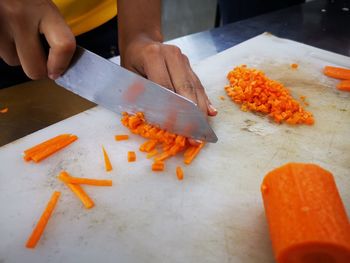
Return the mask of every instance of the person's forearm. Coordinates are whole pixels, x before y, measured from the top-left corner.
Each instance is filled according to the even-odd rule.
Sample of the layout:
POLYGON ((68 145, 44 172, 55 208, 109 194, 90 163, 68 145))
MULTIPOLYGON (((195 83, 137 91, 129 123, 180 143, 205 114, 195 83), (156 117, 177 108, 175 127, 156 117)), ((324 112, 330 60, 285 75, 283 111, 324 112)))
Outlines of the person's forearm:
POLYGON ((144 36, 151 39, 155 41, 162 42, 163 38, 161 32, 161 0, 117 0, 118 16, 118 31, 119 47, 121 54, 123 54, 125 47, 136 38, 144 36))

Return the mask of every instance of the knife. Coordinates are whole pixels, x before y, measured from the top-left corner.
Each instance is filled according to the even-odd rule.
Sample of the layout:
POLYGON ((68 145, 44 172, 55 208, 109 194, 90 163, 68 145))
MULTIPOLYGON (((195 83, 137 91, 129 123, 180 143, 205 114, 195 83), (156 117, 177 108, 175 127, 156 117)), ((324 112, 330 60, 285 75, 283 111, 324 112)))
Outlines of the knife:
POLYGON ((207 121, 206 117, 192 101, 169 90, 111 62, 81 47, 77 47, 71 63, 66 72, 56 80, 57 84, 86 99, 117 113, 127 112, 130 114, 134 114, 138 112, 143 112, 147 121, 171 132, 185 136, 209 142, 216 142, 218 139, 214 132, 207 121))

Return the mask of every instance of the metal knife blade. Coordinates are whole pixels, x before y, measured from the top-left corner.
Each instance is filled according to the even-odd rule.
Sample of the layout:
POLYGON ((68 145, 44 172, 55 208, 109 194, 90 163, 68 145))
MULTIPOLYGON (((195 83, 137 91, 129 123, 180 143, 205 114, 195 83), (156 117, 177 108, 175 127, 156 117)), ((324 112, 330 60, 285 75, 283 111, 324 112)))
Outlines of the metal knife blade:
POLYGON ((193 102, 165 88, 142 77, 115 64, 81 47, 77 47, 76 51, 70 66, 66 72, 56 80, 56 83, 84 98, 96 103, 114 112, 119 113, 126 112, 134 114, 138 112, 143 112, 148 122, 158 125, 163 129, 188 137, 209 142, 216 142, 218 139, 204 115, 193 102))

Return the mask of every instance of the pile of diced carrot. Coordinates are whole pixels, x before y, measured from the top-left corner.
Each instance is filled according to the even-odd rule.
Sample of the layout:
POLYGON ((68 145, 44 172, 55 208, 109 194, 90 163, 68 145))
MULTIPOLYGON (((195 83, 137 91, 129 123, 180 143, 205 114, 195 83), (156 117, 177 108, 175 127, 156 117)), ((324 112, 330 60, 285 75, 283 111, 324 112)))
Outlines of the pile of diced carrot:
POLYGON ((140 151, 147 153, 147 158, 154 158, 154 162, 152 166, 152 171, 161 171, 165 169, 164 161, 169 158, 178 154, 179 153, 184 151, 184 164, 190 164, 197 155, 204 145, 204 142, 197 146, 190 145, 187 138, 183 136, 168 132, 156 126, 150 124, 146 121, 143 113, 138 113, 134 115, 130 115, 124 112, 121 121, 123 125, 129 128, 132 133, 142 136, 148 140, 139 147, 140 151))
POLYGON ((257 112, 268 114, 275 122, 280 123, 285 122, 289 124, 305 124, 312 125, 314 122, 313 114, 307 111, 291 96, 290 92, 283 84, 268 78, 262 71, 255 69, 246 67, 244 64, 243 66, 236 67, 231 71, 227 75, 230 85, 225 86, 226 93, 234 102, 241 105, 241 110, 257 112))

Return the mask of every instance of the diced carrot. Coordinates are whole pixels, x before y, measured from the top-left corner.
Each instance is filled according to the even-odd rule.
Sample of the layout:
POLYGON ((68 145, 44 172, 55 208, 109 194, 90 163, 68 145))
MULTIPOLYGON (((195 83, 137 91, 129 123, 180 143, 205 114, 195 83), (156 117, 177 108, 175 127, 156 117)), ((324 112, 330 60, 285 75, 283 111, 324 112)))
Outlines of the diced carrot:
POLYGON ((115 140, 117 141, 128 140, 129 139, 129 135, 115 135, 115 140))
POLYGON ((34 152, 30 157, 33 161, 37 163, 48 157, 67 146, 78 139, 79 138, 75 135, 72 135, 67 138, 68 139, 61 140, 52 145, 47 146, 47 148, 34 152))
POLYGON ((325 66, 324 70, 324 74, 328 76, 333 78, 346 80, 350 80, 350 69, 337 67, 329 66, 325 66))
POLYGON ((147 158, 148 159, 149 159, 156 155, 157 153, 158 155, 158 153, 157 149, 153 149, 152 151, 148 152, 146 156, 147 158))
POLYGON ((91 199, 86 193, 80 185, 69 183, 67 183, 63 180, 68 180, 65 178, 69 178, 69 175, 64 171, 60 173, 58 177, 64 184, 70 188, 72 192, 76 195, 86 208, 89 209, 93 207, 94 206, 94 202, 91 199))
POLYGON ((182 168, 179 166, 177 166, 176 171, 176 173, 178 180, 183 180, 184 176, 184 174, 182 168))
POLYGON ((270 235, 276 260, 278 263, 296 262, 319 263, 323 262, 346 263, 350 262, 350 227, 349 220, 339 194, 333 177, 331 173, 318 166, 313 164, 295 163, 289 163, 268 173, 262 182, 261 189, 267 220, 269 225, 270 235))
POLYGON ((27 241, 26 246, 28 248, 35 248, 41 236, 44 231, 47 224, 53 212, 58 200, 60 196, 60 192, 56 191, 52 194, 52 195, 47 205, 38 222, 34 229, 33 229, 32 233, 27 241))
POLYGON ((345 91, 350 91, 350 80, 343 80, 339 82, 336 87, 337 87, 338 90, 345 91))
POLYGON ((7 107, 2 109, 1 108, 0 113, 7 113, 8 112, 8 108, 7 107))
POLYGON ((164 162, 160 161, 155 161, 152 165, 152 171, 163 171, 165 167, 165 166, 164 162))
POLYGON ((225 97, 223 96, 218 97, 221 99, 219 100, 225 100, 225 97))
POLYGON ((294 63, 293 63, 290 65, 292 69, 297 69, 298 68, 298 64, 294 63))
POLYGON ((136 153, 133 151, 129 151, 128 154, 128 162, 135 162, 136 160, 136 153))
POLYGON ((62 171, 59 176, 59 179, 66 183, 77 184, 83 184, 97 186, 112 186, 112 180, 104 179, 92 179, 88 178, 74 177, 68 174, 67 172, 63 171, 62 171))
POLYGON ((290 124, 306 124, 310 125, 314 123, 313 114, 307 111, 291 96, 290 92, 283 84, 269 78, 260 70, 248 68, 245 66, 239 66, 241 67, 236 67, 228 73, 227 78, 231 84, 225 87, 226 93, 234 102, 241 105, 241 111, 251 111, 266 114, 277 123, 287 122, 290 124), (299 117, 295 119, 295 115, 299 115, 299 117))
POLYGON ((105 166, 105 170, 108 172, 112 170, 112 165, 110 161, 109 157, 104 147, 102 145, 102 149, 104 158, 105 166))
POLYGON ((204 147, 205 143, 203 142, 198 146, 196 146, 194 150, 192 150, 194 151, 190 153, 192 154, 184 158, 184 163, 188 165, 189 164, 193 161, 203 147, 204 147))

